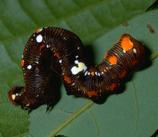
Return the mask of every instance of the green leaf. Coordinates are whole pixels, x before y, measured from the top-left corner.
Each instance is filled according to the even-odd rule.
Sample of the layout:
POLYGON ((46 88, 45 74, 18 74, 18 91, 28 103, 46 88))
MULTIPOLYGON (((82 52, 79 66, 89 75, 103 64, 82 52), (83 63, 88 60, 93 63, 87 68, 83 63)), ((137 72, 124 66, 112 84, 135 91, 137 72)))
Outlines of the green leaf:
POLYGON ((102 137, 107 136, 113 137, 132 136, 151 136, 158 127, 156 114, 158 114, 156 107, 157 101, 157 87, 156 83, 157 79, 156 75, 157 69, 157 59, 155 59, 153 65, 149 68, 136 74, 132 81, 129 82, 125 93, 111 96, 103 105, 94 104, 88 100, 71 96, 67 96, 63 87, 61 88, 62 94, 62 98, 52 111, 48 113, 45 112, 46 107, 42 106, 34 111, 29 115, 23 110, 10 104, 7 98, 7 91, 14 85, 23 84, 22 72, 19 65, 23 49, 29 35, 37 28, 43 26, 59 26, 69 29, 79 35, 79 36, 84 42, 86 44, 92 45, 96 58, 96 62, 100 62, 104 55, 105 50, 110 47, 115 43, 122 33, 128 32, 133 35, 139 40, 141 40, 152 50, 153 58, 157 58, 157 35, 158 25, 157 18, 158 12, 157 10, 146 13, 145 12, 154 2, 154 0, 134 0, 131 2, 127 0, 64 0, 41 0, 37 1, 33 0, 1 0, 0 3, 0 82, 0 137, 42 137, 60 135, 71 137, 78 137, 87 136, 85 137, 100 136, 102 137), (153 27, 155 33, 151 33, 147 24, 153 27), (140 14, 142 16, 135 17, 140 14), (132 17, 133 19, 129 21, 132 17))

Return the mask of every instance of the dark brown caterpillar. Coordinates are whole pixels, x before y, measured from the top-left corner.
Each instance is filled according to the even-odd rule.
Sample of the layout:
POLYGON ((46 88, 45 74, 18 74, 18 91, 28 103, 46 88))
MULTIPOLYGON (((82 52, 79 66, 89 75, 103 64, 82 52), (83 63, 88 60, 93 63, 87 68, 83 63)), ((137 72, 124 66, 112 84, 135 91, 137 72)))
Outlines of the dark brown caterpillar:
POLYGON ((144 61, 145 52, 144 47, 142 44, 128 34, 123 34, 120 39, 118 43, 113 46, 106 54, 102 62, 94 67, 95 66, 90 66, 86 59, 84 52, 84 48, 82 43, 78 37, 73 33, 69 31, 59 28, 55 28, 50 27, 39 29, 30 37, 24 49, 24 53, 21 62, 22 69, 23 69, 25 85, 24 87, 15 87, 10 90, 8 94, 9 98, 14 104, 19 105, 27 109, 32 109, 37 107, 40 105, 45 104, 49 105, 49 102, 56 98, 54 96, 55 92, 53 88, 53 83, 55 83, 57 79, 53 79, 53 72, 57 73, 63 82, 67 90, 67 94, 72 95, 85 97, 94 100, 98 100, 106 93, 112 93, 118 89, 123 79, 132 71, 139 67, 144 61))

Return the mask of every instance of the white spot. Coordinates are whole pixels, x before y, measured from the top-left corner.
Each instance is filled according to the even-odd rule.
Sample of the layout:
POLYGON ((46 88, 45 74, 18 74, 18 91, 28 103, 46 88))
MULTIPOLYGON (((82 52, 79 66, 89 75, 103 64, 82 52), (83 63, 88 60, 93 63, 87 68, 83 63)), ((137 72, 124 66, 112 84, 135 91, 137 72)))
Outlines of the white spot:
POLYGON ((62 62, 61 58, 59 61, 60 65, 62 62))
POLYGON ((47 44, 46 47, 49 48, 50 48, 50 45, 47 44))
POLYGON ((79 56, 77 55, 75 56, 76 60, 79 56))
POLYGON ((78 46, 77 49, 78 50, 81 48, 78 46))
POLYGON ((86 76, 88 73, 88 71, 86 71, 84 75, 86 76))
POLYGON ((99 73, 95 72, 95 76, 96 75, 99 73))
POLYGON ((70 84, 73 86, 76 84, 74 83, 70 84))
POLYGON ((37 61, 34 63, 39 64, 39 62, 37 61))
POLYGON ((61 32, 60 35, 61 36, 64 34, 61 32))
POLYGON ((17 93, 11 95, 12 100, 16 100, 14 99, 18 96, 21 96, 21 94, 17 93))
POLYGON ((105 72, 101 72, 102 76, 104 73, 105 72))
POLYGON ((36 97, 37 99, 39 96, 39 94, 37 94, 36 97))
POLYGON ((17 94, 16 92, 15 96, 19 96, 18 92, 17 94))
POLYGON ((126 53, 125 49, 124 51, 123 49, 123 53, 126 53))
POLYGON ((27 105, 26 103, 26 107, 30 106, 29 102, 27 105))
POLYGON ((88 72, 88 75, 90 75, 90 72, 88 72))
POLYGON ((137 51, 135 48, 134 49, 133 47, 133 51, 136 55, 137 51))
POLYGON ((73 66, 71 69, 72 74, 75 75, 82 71, 86 71, 87 67, 83 62, 78 62, 80 61, 76 60, 73 62, 79 66, 73 66))
POLYGON ((98 77, 99 76, 102 74, 98 73, 98 77))
POLYGON ((79 64, 79 61, 77 60, 74 61, 75 64, 79 64))
POLYGON ((30 70, 32 67, 31 65, 28 65, 27 68, 28 69, 30 70))
POLYGON ((15 100, 16 96, 17 95, 13 94, 11 96, 12 100, 15 100))
POLYGON ((67 40, 67 38, 65 37, 62 38, 65 40, 67 40))
POLYGON ((39 34, 38 36, 37 34, 36 40, 38 43, 42 42, 43 38, 41 34, 39 34))

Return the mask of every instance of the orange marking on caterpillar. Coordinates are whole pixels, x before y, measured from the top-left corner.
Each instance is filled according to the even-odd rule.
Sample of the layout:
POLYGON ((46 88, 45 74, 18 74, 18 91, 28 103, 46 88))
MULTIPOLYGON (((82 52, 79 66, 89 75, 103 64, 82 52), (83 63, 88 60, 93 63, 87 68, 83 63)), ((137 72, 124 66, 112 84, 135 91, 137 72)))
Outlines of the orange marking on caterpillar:
POLYGON ((42 44, 40 46, 40 51, 44 48, 46 47, 44 46, 46 45, 42 44))
POLYGON ((109 87, 109 91, 113 91, 117 89, 118 85, 117 83, 112 83, 109 87))
POLYGON ((118 64, 117 63, 117 57, 114 55, 108 57, 108 62, 112 65, 118 64))
POLYGON ((23 67, 25 63, 24 59, 22 59, 21 62, 21 66, 23 67))
POLYGON ((130 39, 129 36, 125 35, 123 37, 122 35, 121 42, 121 48, 125 51, 127 51, 133 48, 133 43, 130 39))
POLYGON ((64 81, 68 84, 72 83, 72 81, 70 77, 66 75, 64 75, 64 81))
POLYGON ((119 74, 119 78, 124 78, 125 77, 127 73, 126 70, 122 70, 119 74))
POLYGON ((96 91, 88 91, 87 93, 88 97, 90 97, 97 96, 97 95, 96 91))

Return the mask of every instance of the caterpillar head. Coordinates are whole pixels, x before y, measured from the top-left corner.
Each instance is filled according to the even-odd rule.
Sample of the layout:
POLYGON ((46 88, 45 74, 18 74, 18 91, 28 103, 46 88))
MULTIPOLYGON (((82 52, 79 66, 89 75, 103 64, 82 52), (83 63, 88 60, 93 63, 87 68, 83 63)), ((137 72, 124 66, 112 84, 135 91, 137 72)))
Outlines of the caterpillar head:
POLYGON ((35 100, 30 100, 30 98, 28 98, 27 93, 26 95, 27 91, 26 93, 24 87, 16 86, 12 88, 11 88, 8 93, 8 97, 11 102, 15 105, 20 106, 25 109, 31 109, 33 106, 32 105, 34 101, 35 100))
POLYGON ((17 86, 16 86, 12 88, 11 88, 9 92, 8 93, 9 100, 13 103, 13 104, 18 105, 20 100, 21 100, 21 97, 23 93, 23 89, 25 88, 17 86))

